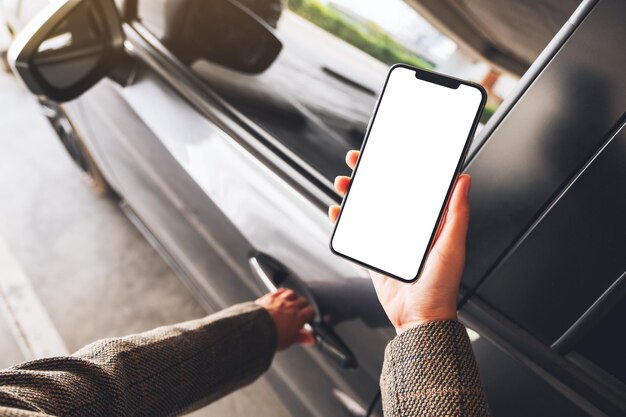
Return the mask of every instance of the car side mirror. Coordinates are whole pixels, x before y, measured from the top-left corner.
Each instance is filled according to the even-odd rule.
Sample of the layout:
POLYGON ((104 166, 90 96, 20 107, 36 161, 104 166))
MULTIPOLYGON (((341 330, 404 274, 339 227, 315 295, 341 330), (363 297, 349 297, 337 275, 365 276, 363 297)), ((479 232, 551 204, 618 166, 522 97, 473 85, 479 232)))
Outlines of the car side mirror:
POLYGON ((113 0, 68 0, 60 3, 56 1, 32 20, 17 37, 11 46, 8 54, 9 62, 14 71, 34 94, 56 101, 66 101, 76 98, 106 76, 122 57, 124 37, 120 16, 113 0))
POLYGON ((163 39, 164 44, 184 63, 190 65, 199 60, 205 60, 246 74, 256 74, 265 71, 276 59, 282 48, 282 44, 271 27, 258 16, 238 2, 229 0, 189 0, 185 1, 167 0, 165 11, 165 29, 163 39))

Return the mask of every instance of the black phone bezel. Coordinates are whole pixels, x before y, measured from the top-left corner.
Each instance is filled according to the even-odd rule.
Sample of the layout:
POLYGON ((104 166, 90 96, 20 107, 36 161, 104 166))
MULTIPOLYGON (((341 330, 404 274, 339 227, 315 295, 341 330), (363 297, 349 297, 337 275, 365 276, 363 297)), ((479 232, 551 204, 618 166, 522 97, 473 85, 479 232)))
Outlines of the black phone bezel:
POLYGON ((336 255, 369 269, 406 283, 411 283, 419 279, 432 248, 433 242, 447 208, 454 184, 461 171, 462 166, 470 147, 487 100, 487 94, 484 88, 478 84, 405 64, 399 63, 390 67, 384 84, 379 95, 373 114, 368 125, 365 137, 361 146, 359 156, 352 174, 352 179, 356 176, 361 159, 368 141, 372 126, 375 120, 390 77, 394 70, 400 68, 408 69, 415 72, 415 77, 421 80, 437 84, 449 88, 456 89, 461 85, 466 85, 477 89, 481 94, 481 101, 455 170, 452 176, 446 195, 430 237, 426 252, 423 257, 415 277, 410 279, 405 279, 336 251, 333 247, 333 240, 342 215, 344 205, 347 200, 352 184, 351 180, 341 204, 341 209, 335 223, 329 244, 331 252, 336 255))

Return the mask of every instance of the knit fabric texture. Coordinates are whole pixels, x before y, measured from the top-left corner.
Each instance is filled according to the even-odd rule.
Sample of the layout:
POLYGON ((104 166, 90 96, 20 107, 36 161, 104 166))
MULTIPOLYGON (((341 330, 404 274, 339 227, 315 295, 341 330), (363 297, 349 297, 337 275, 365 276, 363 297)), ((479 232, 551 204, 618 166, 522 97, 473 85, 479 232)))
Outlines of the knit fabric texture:
MULTIPOLYGON (((172 416, 201 407, 253 381, 269 367, 275 351, 277 336, 273 321, 266 310, 253 303, 243 303, 207 317, 127 337, 101 340, 82 349, 69 357, 47 358, 18 365, 0 373, 0 417, 89 416, 172 416)), ((381 382, 384 417, 417 416, 490 416, 481 386, 469 339, 463 326, 454 320, 430 323, 405 332, 393 340, 386 349, 381 382)))
POLYGON ((490 417, 490 412, 481 384, 470 341, 464 326, 456 321, 438 321, 426 324, 404 332, 392 340, 387 346, 381 379, 381 393, 385 417, 401 417, 444 416, 456 417, 467 416, 490 417))
POLYGON ((70 357, 48 358, 25 363, 0 372, 0 416, 30 417, 41 416, 162 416, 177 415, 209 403, 253 381, 269 367, 275 351, 277 338, 274 322, 265 309, 253 303, 243 303, 202 319, 159 328, 142 334, 98 341, 80 350, 70 357))

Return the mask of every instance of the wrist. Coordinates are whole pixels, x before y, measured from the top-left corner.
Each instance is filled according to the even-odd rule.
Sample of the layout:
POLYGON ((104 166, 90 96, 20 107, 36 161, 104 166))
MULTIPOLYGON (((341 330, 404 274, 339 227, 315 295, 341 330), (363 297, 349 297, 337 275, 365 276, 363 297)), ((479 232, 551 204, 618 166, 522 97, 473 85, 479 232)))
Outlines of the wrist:
POLYGON ((394 325, 397 336, 404 332, 411 329, 433 322, 444 321, 458 321, 456 310, 451 311, 424 315, 408 321, 403 322, 397 325, 394 325))

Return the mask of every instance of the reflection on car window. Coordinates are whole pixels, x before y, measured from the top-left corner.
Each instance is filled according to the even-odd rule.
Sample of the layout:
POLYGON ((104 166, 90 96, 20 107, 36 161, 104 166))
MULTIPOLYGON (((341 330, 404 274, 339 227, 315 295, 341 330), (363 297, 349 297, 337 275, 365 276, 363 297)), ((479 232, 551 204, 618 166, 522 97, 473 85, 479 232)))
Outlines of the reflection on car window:
MULTIPOLYGON (((262 42, 253 47, 249 41, 244 45, 231 41, 252 28, 252 23, 223 10, 229 1, 175 0, 145 0, 139 2, 139 16, 143 24, 150 30, 209 86, 249 118, 254 124, 272 135, 329 179, 346 172, 344 157, 347 150, 360 147, 380 89, 391 63, 404 62, 430 69, 436 68, 435 61, 446 59, 458 49, 453 42, 436 31, 402 0, 388 0, 382 8, 379 1, 352 2, 343 0, 318 2, 314 0, 240 0, 242 7, 274 33, 284 47, 265 71, 251 74, 217 62, 211 57, 218 56, 237 63, 258 59, 254 54, 262 53, 262 42), (199 34, 192 35, 200 26, 199 34)), ((491 70, 484 67, 483 76, 491 70)))
MULTIPOLYGON (((339 49, 345 45, 322 45, 316 50, 308 50, 305 45, 298 45, 299 39, 283 40, 284 48, 277 60, 267 71, 256 76, 243 75, 221 68, 206 61, 198 61, 191 66, 202 78, 254 121, 262 126, 321 172, 330 177, 344 170, 343 160, 346 150, 360 147, 376 98, 375 91, 384 78, 387 69, 385 65, 349 48, 343 51, 332 51, 333 46, 339 49), (342 59, 324 61, 332 54, 340 55, 342 59), (350 64, 343 66, 343 58, 350 64), (360 69, 357 73, 355 63, 360 69)), ((305 25, 296 29, 309 41, 313 36, 328 36, 316 28, 305 25)), ((281 27, 298 26, 299 20, 286 18, 281 23, 281 27)))

